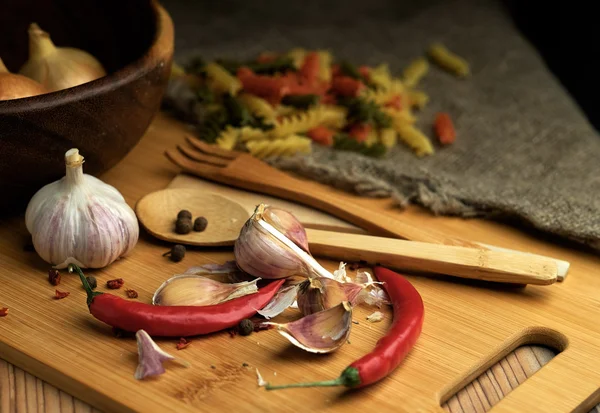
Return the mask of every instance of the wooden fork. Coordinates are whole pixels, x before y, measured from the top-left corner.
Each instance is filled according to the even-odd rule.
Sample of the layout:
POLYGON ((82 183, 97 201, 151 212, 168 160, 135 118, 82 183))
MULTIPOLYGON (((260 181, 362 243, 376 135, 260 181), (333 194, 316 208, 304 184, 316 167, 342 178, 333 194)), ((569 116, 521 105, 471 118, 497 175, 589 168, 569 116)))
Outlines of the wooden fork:
MULTIPOLYGON (((301 203, 323 211, 354 224, 374 234, 423 242, 483 249, 496 249, 496 247, 486 246, 458 238, 447 236, 434 229, 415 225, 407 221, 401 213, 392 217, 382 214, 377 214, 353 201, 351 196, 332 191, 325 185, 312 181, 298 179, 281 171, 246 153, 226 150, 206 143, 191 136, 185 136, 188 146, 178 145, 176 149, 169 149, 164 153, 171 161, 187 173, 220 183, 301 203)), ((569 266, 567 262, 555 259, 559 272, 559 280, 563 280, 569 266)))

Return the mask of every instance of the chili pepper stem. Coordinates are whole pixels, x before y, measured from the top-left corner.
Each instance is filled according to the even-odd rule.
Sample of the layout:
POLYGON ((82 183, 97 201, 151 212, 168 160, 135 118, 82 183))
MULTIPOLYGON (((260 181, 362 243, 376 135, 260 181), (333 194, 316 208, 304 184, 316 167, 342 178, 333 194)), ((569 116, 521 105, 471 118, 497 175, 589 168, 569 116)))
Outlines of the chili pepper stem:
POLYGON ((275 390, 291 388, 318 387, 331 387, 344 386, 349 388, 358 386, 361 383, 358 370, 353 367, 347 367, 339 377, 333 380, 329 380, 313 382, 295 383, 284 385, 271 385, 267 383, 265 386, 265 390, 275 390))
POLYGON ((87 305, 90 306, 92 302, 94 297, 103 294, 100 292, 94 292, 88 282, 80 267, 75 264, 69 264, 68 269, 69 273, 77 272, 79 276, 85 290, 87 294, 87 305))

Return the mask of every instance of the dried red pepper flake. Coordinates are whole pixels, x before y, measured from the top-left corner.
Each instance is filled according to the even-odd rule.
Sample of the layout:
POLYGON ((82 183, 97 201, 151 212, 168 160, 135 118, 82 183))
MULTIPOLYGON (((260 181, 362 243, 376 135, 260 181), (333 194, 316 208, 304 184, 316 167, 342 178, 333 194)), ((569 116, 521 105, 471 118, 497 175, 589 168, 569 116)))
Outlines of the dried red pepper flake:
POLYGON ((107 281, 107 287, 110 289, 119 289, 123 286, 124 282, 125 281, 121 278, 117 279, 115 279, 107 281))
POLYGON ((191 341, 189 341, 182 337, 179 341, 176 346, 177 350, 181 350, 187 348, 191 343, 191 341))
POLYGON ((125 292, 128 298, 129 298, 133 299, 138 298, 138 292, 132 289, 126 289, 125 292))
POLYGON ((9 309, 7 308, 0 308, 0 317, 4 317, 8 315, 8 313, 9 309))
POLYGON ((55 286, 59 285, 61 280, 61 276, 58 270, 54 269, 50 269, 48 273, 48 279, 50 284, 54 286, 55 286))
POLYGON ((58 290, 55 290, 55 294, 54 298, 58 300, 65 298, 70 295, 70 292, 62 292, 58 290))

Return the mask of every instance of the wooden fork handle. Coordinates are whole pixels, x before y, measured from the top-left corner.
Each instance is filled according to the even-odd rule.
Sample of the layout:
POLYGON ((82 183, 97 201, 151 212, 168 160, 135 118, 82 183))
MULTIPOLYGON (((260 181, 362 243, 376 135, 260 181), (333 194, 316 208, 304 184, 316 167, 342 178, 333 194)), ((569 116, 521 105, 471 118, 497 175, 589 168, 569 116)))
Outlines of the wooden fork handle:
POLYGON ((314 255, 349 261, 363 260, 371 264, 378 263, 382 265, 400 269, 442 274, 485 281, 521 284, 549 285, 557 281, 557 264, 553 259, 534 255, 527 256, 517 252, 493 251, 457 246, 451 246, 355 234, 340 233, 311 229, 307 229, 310 250, 314 255))

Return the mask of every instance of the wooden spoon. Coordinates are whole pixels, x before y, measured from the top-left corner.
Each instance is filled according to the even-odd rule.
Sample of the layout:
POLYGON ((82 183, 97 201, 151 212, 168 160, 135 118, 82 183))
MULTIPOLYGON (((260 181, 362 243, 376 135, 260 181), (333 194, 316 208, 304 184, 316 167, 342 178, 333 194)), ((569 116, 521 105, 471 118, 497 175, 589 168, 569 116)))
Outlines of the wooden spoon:
MULTIPOLYGON (((465 247, 435 244, 355 234, 348 234, 312 229, 307 229, 309 244, 312 253, 316 255, 352 261, 363 260, 402 269, 429 272, 487 281, 523 284, 547 285, 556 282, 558 269, 555 260, 542 256, 506 251, 496 251, 465 247)), ((164 189, 147 195, 136 204, 136 213, 141 223, 151 234, 162 240, 197 246, 227 246, 233 245, 249 215, 245 209, 233 200, 216 194, 190 189, 164 189), (175 233, 175 222, 177 214, 181 209, 188 209, 194 218, 202 216, 208 219, 208 225, 205 231, 199 232, 192 231, 184 235, 175 233)))

